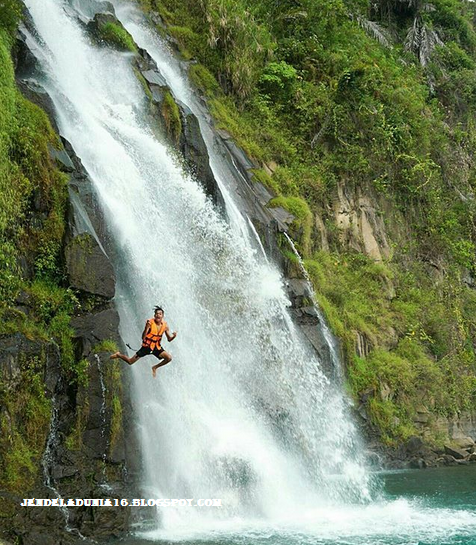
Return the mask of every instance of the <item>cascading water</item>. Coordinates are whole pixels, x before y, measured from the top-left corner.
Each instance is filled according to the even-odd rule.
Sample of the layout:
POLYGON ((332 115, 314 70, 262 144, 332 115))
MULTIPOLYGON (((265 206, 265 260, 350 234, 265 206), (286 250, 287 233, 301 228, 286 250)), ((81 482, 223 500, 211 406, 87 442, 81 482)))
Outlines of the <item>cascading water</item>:
MULTIPOLYGON (((56 395, 53 395, 51 400, 52 406, 52 413, 50 423, 50 427, 42 460, 43 474, 43 479, 45 486, 51 490, 55 498, 60 499, 63 497, 55 486, 52 476, 53 463, 55 462, 53 453, 56 449, 59 442, 58 431, 59 419, 56 395)), ((66 531, 72 531, 69 525, 69 512, 66 506, 60 506, 59 508, 64 519, 65 527, 66 531)))
POLYGON ((371 503, 372 488, 353 425, 349 421, 343 395, 322 373, 319 361, 289 317, 287 301, 279 272, 252 246, 238 216, 229 227, 218 214, 195 181, 183 173, 147 124, 147 101, 131 67, 129 55, 93 47, 69 4, 61 0, 24 0, 35 23, 36 33, 29 35, 43 71, 43 84, 54 101, 60 131, 71 143, 91 177, 117 247, 117 301, 124 340, 135 344, 155 303, 164 307, 171 330, 178 329, 178 339, 168 347, 174 358, 171 364, 159 369, 156 381, 150 371, 151 358, 142 360, 131 368, 143 463, 144 498, 222 498, 223 509, 165 508, 158 513, 158 528, 148 538, 211 537, 212 530, 256 538, 276 535, 274 542, 314 542, 320 535, 335 543, 343 536, 352 543, 380 543, 380 535, 400 535, 404 544, 412 532, 426 532, 432 523, 438 536, 450 535, 456 525, 476 528, 476 517, 466 512, 452 515, 452 524, 441 522, 441 514, 399 503, 371 503), (396 530, 387 530, 385 524, 397 525, 396 530))
MULTIPOLYGON (((106 386, 104 380, 104 373, 102 365, 101 360, 96 353, 95 358, 98 370, 98 374, 100 383, 102 396, 102 401, 100 410, 101 430, 101 437, 104 439, 106 435, 106 428, 107 424, 106 419, 106 386)), ((103 455, 102 486, 107 487, 106 467, 105 462, 106 464, 107 453, 109 449, 109 445, 107 441, 103 455)))

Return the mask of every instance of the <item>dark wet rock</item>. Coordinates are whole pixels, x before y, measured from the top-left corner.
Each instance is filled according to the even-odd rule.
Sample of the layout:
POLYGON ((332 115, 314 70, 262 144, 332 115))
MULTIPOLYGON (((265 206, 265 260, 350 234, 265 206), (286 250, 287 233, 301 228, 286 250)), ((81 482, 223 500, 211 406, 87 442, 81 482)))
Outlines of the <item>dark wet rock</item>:
POLYGON ((157 70, 151 69, 143 70, 142 69, 141 73, 147 83, 151 86, 156 86, 160 88, 168 88, 167 83, 165 79, 157 70))
POLYGON ((204 187, 205 191, 217 205, 224 209, 225 205, 222 195, 210 166, 208 151, 202 135, 197 117, 191 111, 187 106, 179 101, 176 101, 180 111, 182 124, 182 128, 179 145, 181 152, 192 172, 204 187))
POLYGON ((295 218, 294 216, 282 207, 273 207, 269 208, 269 212, 275 219, 278 225, 281 232, 288 232, 291 225, 294 222, 295 218))
MULTIPOLYGON (((30 340, 20 334, 0 337, 0 372, 7 385, 14 387, 22 370, 22 361, 40 353, 43 362, 45 389, 54 406, 51 431, 48 437, 49 453, 45 468, 45 473, 63 497, 92 498, 130 496, 131 481, 126 475, 137 477, 139 469, 132 462, 130 473, 125 472, 127 456, 139 460, 137 441, 132 428, 133 405, 121 386, 121 365, 113 372, 108 352, 95 352, 102 341, 116 341, 120 346, 119 316, 110 301, 115 291, 114 273, 108 257, 110 251, 107 228, 92 183, 81 161, 68 141, 62 138, 64 150, 50 149, 51 157, 70 178, 69 189, 70 203, 63 251, 71 286, 79 290, 79 297, 89 311, 72 317, 71 325, 74 330, 75 360, 73 366, 82 369, 79 380, 69 366, 62 364, 58 346, 52 342, 30 340), (112 399, 127 407, 120 421, 121 413, 114 413, 112 399), (127 433, 128 444, 123 440, 127 433)), ((66 532, 64 514, 57 508, 18 509, 19 501, 9 498, 9 508, 16 517, 0 518, 0 540, 6 535, 21 543, 63 544, 84 543, 77 532, 92 538, 109 539, 127 533, 129 510, 122 508, 69 508, 69 524, 73 532, 66 532)), ((42 86, 37 83, 36 60, 22 35, 17 46, 17 80, 24 95, 44 109, 56 130, 54 105, 42 86)), ((56 497, 52 489, 41 485, 42 475, 40 470, 35 490, 21 492, 28 497, 56 497)), ((30 303, 27 293, 23 292, 16 298, 17 312, 30 313, 30 303)), ((34 198, 33 209, 38 214, 42 213, 40 200, 34 198)), ((105 3, 83 1, 83 9, 88 4, 105 9, 105 3)), ((24 256, 25 268, 30 268, 31 256, 24 256)), ((8 512, 0 505, 2 513, 8 512)))
POLYGON ((272 199, 277 196, 269 190, 266 186, 259 182, 254 182, 253 188, 254 188, 259 204, 264 207, 272 199))
POLYGON ((404 447, 409 454, 412 455, 416 454, 420 452, 426 448, 423 441, 420 437, 416 436, 413 436, 409 438, 404 447))
POLYGON ((76 317, 71 320, 71 324, 75 332, 76 339, 81 342, 81 352, 82 356, 86 356, 90 354, 93 347, 104 340, 112 340, 117 342, 120 340, 118 332, 119 322, 119 316, 116 310, 111 305, 111 307, 96 313, 91 313, 76 317))
POLYGON ((233 163, 235 166, 241 173, 244 177, 248 177, 253 169, 259 168, 259 166, 254 163, 248 158, 246 154, 232 139, 226 138, 224 142, 230 154, 233 159, 233 163))
POLYGON ((88 175, 84 167, 80 158, 76 154, 70 142, 64 137, 60 135, 60 139, 63 145, 64 149, 74 166, 73 176, 76 181, 81 180, 88 180, 88 175))
POLYGON ((162 128, 167 129, 167 122, 163 110, 164 99, 167 93, 171 96, 179 112, 181 128, 179 136, 169 134, 169 130, 165 130, 168 136, 169 143, 179 151, 192 174, 202 184, 206 194, 224 211, 224 200, 216 180, 210 166, 208 151, 202 135, 198 119, 186 105, 174 97, 165 79, 158 70, 155 63, 148 53, 140 49, 136 63, 136 67, 144 79, 152 97, 153 103, 162 128))
MULTIPOLYGON (((13 57, 15 69, 16 77, 21 80, 27 78, 37 70, 38 62, 36 56, 32 50, 33 44, 27 44, 27 38, 24 26, 21 24, 16 36, 16 41, 13 53, 13 57)), ((27 10, 25 12, 26 17, 29 18, 29 14, 27 10)), ((28 20, 24 22, 28 24, 28 20)))
POLYGON ((75 166, 67 152, 63 149, 57 149, 49 145, 49 151, 52 158, 63 172, 70 173, 75 170, 75 166))
POLYGON ((357 411, 358 415, 366 422, 369 421, 369 417, 367 411, 366 405, 363 403, 362 403, 358 406, 357 411))
POLYGON ((17 74, 17 85, 23 96, 41 108, 47 115, 53 128, 57 132, 59 131, 55 118, 55 107, 51 99, 42 85, 33 79, 20 79, 17 74))
POLYGON ((4 335, 0 336, 0 370, 1 380, 4 386, 8 389, 14 389, 21 379, 23 366, 29 359, 37 359, 41 358, 44 362, 43 370, 44 374, 43 376, 48 397, 52 397, 58 383, 60 371, 60 355, 58 347, 55 342, 48 342, 29 339, 19 332, 12 335, 4 335))
POLYGON ((309 284, 306 279, 300 278, 292 278, 287 281, 286 284, 287 291, 292 303, 293 307, 298 308, 302 306, 304 302, 308 302, 312 294, 309 284))
POLYGON ((138 55, 134 59, 134 63, 136 67, 140 72, 150 70, 155 71, 158 73, 156 64, 149 53, 145 49, 138 47, 138 55))
POLYGON ((73 287, 94 295, 99 295, 108 298, 114 297, 115 291, 115 274, 109 259, 95 238, 90 233, 85 233, 72 237, 68 242, 65 249, 66 266, 68 274, 69 283, 73 287))

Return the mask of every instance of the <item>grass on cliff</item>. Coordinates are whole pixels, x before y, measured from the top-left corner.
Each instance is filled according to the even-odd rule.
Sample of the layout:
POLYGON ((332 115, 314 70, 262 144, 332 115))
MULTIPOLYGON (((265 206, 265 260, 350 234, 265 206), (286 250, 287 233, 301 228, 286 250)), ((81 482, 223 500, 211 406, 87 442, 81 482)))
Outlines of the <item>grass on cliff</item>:
POLYGON ((303 0, 298 3, 267 0, 209 0, 205 2, 162 0, 138 0, 146 9, 158 12, 186 57, 198 61, 190 66, 190 78, 207 99, 217 127, 227 130, 257 165, 255 178, 271 188, 282 205, 294 198, 307 203, 311 218, 310 235, 297 225, 294 234, 313 280, 317 296, 335 333, 344 340, 349 386, 356 398, 365 396, 370 417, 388 444, 396 444, 415 432, 413 417, 417 407, 424 407, 436 419, 438 415, 456 415, 476 402, 474 348, 476 344, 475 293, 461 278, 475 272, 476 109, 474 5, 453 0, 436 0, 429 11, 420 2, 349 2, 345 0, 303 0), (387 202, 386 221, 392 249, 392 261, 386 265, 373 263, 346 247, 330 210, 338 185, 378 195, 387 202), (437 30, 444 46, 434 39, 429 49, 415 39, 404 41, 415 24, 424 36, 434 37, 437 30), (318 214, 326 226, 331 251, 319 251, 320 234, 311 221, 318 214), (366 343, 366 356, 357 356, 356 335, 366 343), (432 262, 440 272, 432 274, 432 262))
MULTIPOLYGON (((410 205, 421 212, 415 217, 415 233, 425 246, 435 245, 445 257, 467 267, 474 267, 473 206, 464 196, 472 191, 465 156, 469 151, 474 132, 465 119, 465 136, 447 126, 443 90, 448 78, 444 75, 469 74, 476 35, 456 2, 440 3, 430 17, 438 21, 452 37, 443 53, 435 51, 434 58, 440 61, 428 77, 440 84, 441 101, 430 94, 425 72, 397 45, 392 49, 383 47, 361 28, 343 1, 323 3, 318 9, 312 1, 302 2, 302 14, 296 15, 288 3, 277 5, 267 0, 252 3, 245 0, 219 2, 215 0, 200 4, 190 1, 155 0, 147 2, 147 8, 158 10, 172 33, 177 26, 188 29, 195 39, 185 41, 175 37, 199 63, 190 67, 191 80, 208 96, 211 111, 218 125, 231 133, 241 147, 260 165, 276 162, 270 185, 285 197, 301 197, 314 209, 331 197, 337 183, 342 180, 354 185, 370 184, 378 191, 396 198, 402 207, 410 205), (462 199, 454 200, 454 190, 448 188, 448 178, 464 194, 462 199), (457 144, 462 148, 459 157, 452 152, 457 144)), ((470 108, 474 109, 471 93, 469 89, 464 97, 470 108)), ((364 5, 351 6, 357 16, 364 5)), ((395 24, 405 24, 396 17, 395 24)))
POLYGON ((20 358, 21 375, 19 381, 14 390, 10 389, 6 390, 4 385, 0 380, 0 402, 3 409, 0 418, 0 450, 3 454, 0 458, 0 481, 2 489, 13 490, 19 492, 27 490, 33 486, 35 477, 41 462, 45 441, 49 428, 51 408, 51 402, 45 396, 43 379, 44 367, 44 356, 40 353, 37 357, 28 359, 20 358))
MULTIPOLYGON (((61 251, 64 233, 67 201, 67 179, 56 167, 49 155, 48 147, 60 148, 60 144, 44 112, 24 98, 16 88, 10 51, 13 44, 13 34, 21 14, 19 3, 11 0, 5 0, 0 11, 0 334, 22 333, 29 338, 47 341, 54 339, 60 347, 62 363, 73 382, 77 380, 78 372, 75 362, 70 317, 77 301, 73 292, 65 287, 61 251)), ((24 490, 31 486, 40 466, 40 456, 43 451, 50 418, 50 402, 45 398, 42 380, 45 361, 40 353, 37 361, 22 362, 21 382, 7 389, 4 377, 0 377, 0 405, 2 409, 0 441, 0 487, 4 489, 24 490)))
POLYGON ((437 416, 451 416, 471 409, 476 395, 476 358, 472 336, 476 326, 476 292, 455 280, 445 280, 442 289, 446 296, 434 289, 432 279, 424 269, 416 267, 412 272, 402 272, 398 267, 376 263, 359 254, 332 254, 320 252, 304 262, 317 290, 317 298, 332 328, 342 341, 348 364, 349 388, 356 399, 364 396, 370 399, 368 410, 372 420, 379 428, 386 443, 392 446, 416 432, 413 420, 418 409, 431 412, 430 427, 437 416), (359 336, 368 348, 365 354, 356 355, 359 336))

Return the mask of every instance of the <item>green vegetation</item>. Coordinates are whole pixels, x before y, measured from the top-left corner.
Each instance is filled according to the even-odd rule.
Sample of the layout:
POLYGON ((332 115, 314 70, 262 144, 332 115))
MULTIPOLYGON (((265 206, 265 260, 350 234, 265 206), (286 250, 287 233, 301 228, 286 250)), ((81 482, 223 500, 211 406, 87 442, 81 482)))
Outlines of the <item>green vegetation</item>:
POLYGON ((19 492, 32 486, 43 453, 44 443, 49 427, 51 403, 45 396, 42 376, 44 365, 44 355, 39 353, 38 357, 28 358, 20 358, 19 362, 21 371, 20 377, 14 389, 6 389, 0 375, 0 398, 3 409, 0 418, 0 449, 3 454, 0 458, 0 481, 3 489, 9 489, 19 492))
POLYGON ((109 44, 123 50, 129 51, 135 53, 137 52, 137 47, 132 38, 125 28, 121 24, 110 22, 108 22, 99 26, 99 34, 100 38, 109 44))
POLYGON ((168 134, 175 142, 179 141, 182 129, 182 125, 180 116, 180 112, 178 106, 175 102, 170 92, 166 90, 162 104, 161 109, 162 114, 165 121, 166 129, 168 134))
MULTIPOLYGON (((418 431, 413 423, 417 406, 431 412, 429 427, 438 415, 456 415, 476 402, 476 337, 475 290, 462 280, 475 275, 476 107, 474 5, 453 0, 437 0, 430 5, 421 1, 307 0, 206 0, 202 1, 138 0, 148 10, 158 11, 186 57, 198 61, 190 66, 190 78, 207 100, 217 126, 229 132, 257 166, 253 176, 278 194, 269 206, 283 206, 297 217, 291 229, 315 286, 317 297, 332 327, 343 341, 350 392, 365 402, 371 419, 388 445, 395 445, 418 431), (359 242, 338 224, 332 206, 340 192, 349 195, 362 194, 384 212, 385 229, 390 245, 390 260, 377 264, 355 250, 359 242), (321 232, 316 217, 325 228, 327 244, 321 248, 321 232)), ((282 250, 293 261, 292 253, 282 250)))
POLYGON ((342 340, 348 366, 349 385, 354 396, 370 393, 369 413, 374 422, 378 424, 384 439, 389 445, 406 438, 410 432, 415 432, 413 421, 417 407, 423 406, 435 415, 450 416, 472 408, 476 394, 476 364, 474 356, 474 333, 476 293, 451 277, 443 281, 441 289, 435 289, 433 281, 416 263, 413 272, 403 271, 397 264, 383 265, 358 254, 331 254, 320 251, 304 262, 317 290, 318 300, 332 328, 342 340), (364 354, 357 354, 358 336, 368 347, 364 354))
MULTIPOLYGON (((20 3, 10 0, 2 0, 0 12, 0 334, 22 333, 30 340, 48 341, 55 340, 60 349, 62 365, 71 384, 77 384, 83 374, 82 365, 75 362, 70 316, 78 303, 76 296, 65 284, 62 260, 62 243, 65 230, 65 219, 67 200, 67 179, 56 167, 49 154, 48 147, 60 148, 60 143, 43 111, 25 99, 16 89, 12 62, 10 54, 15 29, 21 14, 20 3)), ((37 475, 49 425, 51 406, 45 395, 43 380, 46 356, 39 353, 37 358, 20 359, 20 374, 16 382, 4 376, 0 377, 0 459, 0 488, 8 490, 27 490, 34 482, 37 475)))
POLYGON ((93 347, 92 351, 96 353, 101 352, 115 352, 119 350, 116 342, 112 340, 103 340, 103 341, 97 344, 93 347))
POLYGON ((117 444, 117 442, 122 433, 122 426, 123 410, 121 400, 123 397, 123 392, 121 376, 121 364, 116 360, 108 363, 105 375, 107 387, 107 392, 106 403, 108 408, 111 412, 111 423, 109 449, 111 454, 117 444))

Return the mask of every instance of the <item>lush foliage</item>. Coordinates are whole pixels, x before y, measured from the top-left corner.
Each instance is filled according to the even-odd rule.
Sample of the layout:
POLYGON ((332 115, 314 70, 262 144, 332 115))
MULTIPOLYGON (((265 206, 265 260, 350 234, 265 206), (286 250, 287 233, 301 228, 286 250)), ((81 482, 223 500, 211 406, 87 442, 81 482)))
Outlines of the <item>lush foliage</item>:
POLYGON ((36 357, 27 359, 22 358, 20 362, 21 370, 21 379, 14 390, 7 390, 0 380, 0 398, 2 406, 2 413, 0 417, 0 449, 2 453, 0 460, 0 480, 3 489, 12 489, 19 492, 32 486, 43 451, 45 438, 49 428, 51 404, 45 395, 43 379, 44 357, 41 353, 36 357))
POLYGON ((476 362, 474 344, 476 293, 453 277, 444 281, 441 291, 434 289, 433 282, 421 267, 413 264, 413 270, 403 272, 397 264, 387 265, 376 263, 359 254, 332 254, 320 252, 304 263, 318 289, 317 297, 332 327, 342 341, 349 365, 349 385, 355 397, 364 394, 374 401, 369 406, 370 416, 378 425, 386 442, 391 444, 416 432, 413 422, 416 412, 423 407, 434 415, 429 420, 430 429, 438 416, 448 416, 471 409, 476 393, 476 362))
MULTIPOLYGON (((17 3, 7 1, 0 5, 0 334, 22 333, 29 338, 47 341, 55 340, 60 347, 62 364, 71 382, 75 383, 80 379, 81 367, 75 363, 70 316, 78 302, 73 292, 64 285, 61 251, 64 233, 67 195, 65 176, 58 171, 50 157, 49 148, 61 146, 44 112, 26 100, 16 89, 10 52, 13 31, 20 14, 17 3)), ((7 389, 4 377, 0 377, 0 404, 2 408, 0 427, 2 461, 0 465, 0 483, 3 488, 20 489, 31 485, 38 469, 50 418, 50 402, 45 398, 43 380, 45 357, 39 353, 37 358, 21 361, 21 382, 7 389)))
POLYGON ((271 206, 282 206, 296 214, 293 232, 315 284, 316 293, 334 330, 343 340, 348 368, 349 385, 355 397, 366 399, 368 411, 386 441, 392 444, 415 432, 414 416, 417 406, 429 410, 434 417, 462 412, 475 402, 475 291, 461 280, 475 274, 475 213, 476 89, 474 82, 476 35, 473 27, 474 5, 453 0, 437 0, 429 4, 421 0, 382 0, 372 3, 362 0, 258 0, 183 0, 139 0, 147 9, 158 11, 187 57, 196 59, 189 72, 197 88, 206 96, 218 127, 228 130, 258 166, 254 177, 278 194, 271 206), (349 249, 330 210, 338 189, 360 190, 385 204, 385 221, 391 245, 391 262, 378 265, 349 249), (313 215, 323 218, 330 247, 320 252, 320 233, 313 229, 313 215), (367 348, 361 355, 356 338, 367 348), (293 205, 306 202, 306 208, 293 205))

